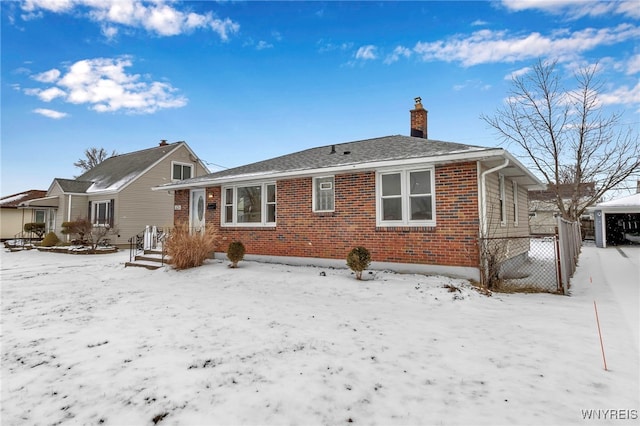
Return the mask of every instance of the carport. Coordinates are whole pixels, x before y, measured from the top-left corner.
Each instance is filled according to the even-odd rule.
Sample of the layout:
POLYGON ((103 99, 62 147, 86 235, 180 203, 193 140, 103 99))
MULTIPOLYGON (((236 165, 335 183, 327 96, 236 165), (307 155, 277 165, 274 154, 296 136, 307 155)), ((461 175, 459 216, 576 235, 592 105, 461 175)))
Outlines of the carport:
POLYGON ((603 247, 619 245, 640 244, 640 192, 629 196, 601 203, 589 209, 594 213, 595 225, 595 239, 597 247, 603 247))

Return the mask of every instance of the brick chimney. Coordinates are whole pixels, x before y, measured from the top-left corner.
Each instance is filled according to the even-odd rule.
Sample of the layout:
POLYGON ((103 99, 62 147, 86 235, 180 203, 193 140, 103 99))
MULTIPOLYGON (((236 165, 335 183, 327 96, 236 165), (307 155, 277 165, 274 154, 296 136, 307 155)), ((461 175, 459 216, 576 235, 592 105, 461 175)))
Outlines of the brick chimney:
POLYGON ((162 146, 160 147, 168 145, 167 140, 164 140, 164 139, 160 141, 159 146, 162 146))
POLYGON ((420 97, 415 97, 415 108, 410 111, 411 121, 410 136, 428 139, 427 126, 427 117, 428 111, 424 109, 420 97))

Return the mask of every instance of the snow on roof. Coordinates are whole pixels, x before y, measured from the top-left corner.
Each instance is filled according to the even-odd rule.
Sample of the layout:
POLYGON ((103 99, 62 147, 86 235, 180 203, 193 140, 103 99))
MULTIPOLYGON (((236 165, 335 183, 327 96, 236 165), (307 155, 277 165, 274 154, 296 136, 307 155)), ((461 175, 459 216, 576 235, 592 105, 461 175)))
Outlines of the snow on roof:
POLYGON ((631 207, 635 206, 640 207, 640 192, 632 195, 620 198, 605 202, 598 203, 596 207, 631 207))
POLYGON ((5 207, 17 207, 20 203, 28 200, 40 198, 46 195, 47 191, 41 190, 30 190, 19 193, 7 196, 0 199, 0 206, 5 207))

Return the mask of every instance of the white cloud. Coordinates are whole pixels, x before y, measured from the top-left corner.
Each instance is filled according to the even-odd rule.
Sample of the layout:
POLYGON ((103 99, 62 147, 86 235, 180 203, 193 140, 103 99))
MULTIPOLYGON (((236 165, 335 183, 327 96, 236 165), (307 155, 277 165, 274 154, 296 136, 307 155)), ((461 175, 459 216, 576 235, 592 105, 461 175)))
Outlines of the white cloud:
POLYGON ((471 24, 471 26, 484 26, 488 24, 488 22, 483 20, 478 20, 480 19, 473 21, 471 24))
POLYGON ((55 119, 59 119, 69 116, 67 115, 69 114, 49 109, 39 108, 38 109, 34 109, 32 112, 42 115, 49 118, 55 119))
POLYGON ((522 68, 514 71, 504 77, 505 80, 509 80, 509 81, 513 80, 513 79, 526 74, 530 72, 533 69, 530 67, 524 67, 522 68))
POLYGON ((617 88, 613 91, 608 93, 600 93, 598 97, 599 101, 604 105, 640 105, 640 82, 630 89, 628 86, 624 86, 617 88))
POLYGON ((638 73, 640 73, 640 54, 637 54, 628 60, 626 74, 630 75, 638 73))
POLYGON ((273 45, 265 41, 261 40, 261 42, 260 40, 256 46, 257 51, 258 50, 261 50, 271 48, 273 48, 273 45))
POLYGON ((209 28, 218 34, 222 40, 227 40, 230 34, 238 32, 240 25, 229 18, 219 19, 211 13, 203 14, 182 11, 173 6, 175 2, 164 0, 158 0, 147 2, 140 0, 25 0, 22 4, 22 8, 27 14, 23 15, 23 19, 33 19, 44 11, 58 13, 81 13, 86 12, 89 18, 101 24, 102 32, 107 38, 113 38, 117 33, 117 25, 135 28, 141 28, 161 36, 171 36, 180 34, 200 28, 209 28))
POLYGON ((418 42, 414 48, 414 52, 421 56, 424 61, 438 60, 449 62, 459 62, 466 66, 471 66, 485 63, 512 62, 547 56, 551 54, 563 60, 570 60, 585 51, 601 46, 611 45, 631 39, 640 38, 640 28, 629 24, 621 24, 616 27, 599 29, 589 28, 571 33, 564 31, 557 32, 550 36, 545 36, 537 32, 524 35, 512 35, 505 31, 481 30, 473 33, 469 36, 457 35, 441 41, 431 42, 418 42))
POLYGON ((511 11, 538 10, 553 14, 562 15, 574 19, 586 16, 599 16, 609 14, 619 14, 634 18, 640 18, 640 9, 636 0, 597 1, 591 0, 501 0, 502 5, 511 11))
POLYGON ((376 49, 377 48, 373 45, 368 45, 364 46, 361 46, 357 51, 355 55, 356 59, 367 60, 373 60, 377 58, 376 49))
POLYGON ((353 46, 353 43, 347 43, 335 44, 331 42, 328 42, 323 39, 321 39, 315 44, 319 45, 318 50, 321 54, 322 53, 334 51, 344 51, 351 50, 353 46))
POLYGON ((386 64, 390 64, 399 60, 400 58, 401 57, 408 58, 412 55, 412 51, 410 49, 403 46, 397 46, 392 53, 385 58, 384 63, 386 64))
POLYGON ((225 20, 213 19, 210 23, 211 29, 215 31, 224 41, 228 40, 229 33, 238 33, 240 26, 228 18, 223 19, 225 20))
POLYGON ((25 94, 38 96, 42 100, 47 102, 60 97, 66 102, 77 104, 88 104, 91 109, 100 112, 109 112, 122 111, 132 113, 152 113, 160 109, 169 108, 177 108, 186 105, 187 101, 185 97, 175 94, 176 90, 168 83, 152 81, 143 81, 140 75, 127 73, 125 69, 132 66, 132 61, 128 58, 111 59, 107 58, 97 58, 78 61, 70 66, 65 74, 57 81, 55 86, 44 89, 26 89, 25 94))
POLYGON ((37 74, 31 78, 37 81, 45 83, 50 83, 54 82, 58 79, 60 75, 60 71, 57 69, 51 69, 51 70, 41 73, 37 74))
POLYGON ((52 87, 38 92, 37 96, 43 101, 48 102, 49 102, 56 98, 66 96, 66 92, 62 90, 57 87, 52 87))
POLYGON ((110 40, 115 38, 119 32, 117 27, 109 25, 103 25, 101 28, 101 32, 105 38, 109 39, 110 40))
POLYGON ((76 2, 75 0, 25 0, 22 5, 22 9, 27 12, 35 12, 39 9, 58 13, 65 12, 71 10, 76 2))

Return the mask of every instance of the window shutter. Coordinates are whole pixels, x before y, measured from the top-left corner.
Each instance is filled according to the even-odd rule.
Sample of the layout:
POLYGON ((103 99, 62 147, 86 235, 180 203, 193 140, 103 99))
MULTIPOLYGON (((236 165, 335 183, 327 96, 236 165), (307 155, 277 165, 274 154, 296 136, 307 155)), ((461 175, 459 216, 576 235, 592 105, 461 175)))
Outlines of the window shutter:
POLYGON ((87 220, 93 223, 92 218, 92 203, 90 200, 88 203, 88 209, 87 220))
POLYGON ((109 226, 112 227, 114 226, 115 200, 116 199, 111 199, 109 209, 110 209, 109 216, 109 226))

